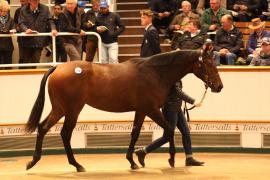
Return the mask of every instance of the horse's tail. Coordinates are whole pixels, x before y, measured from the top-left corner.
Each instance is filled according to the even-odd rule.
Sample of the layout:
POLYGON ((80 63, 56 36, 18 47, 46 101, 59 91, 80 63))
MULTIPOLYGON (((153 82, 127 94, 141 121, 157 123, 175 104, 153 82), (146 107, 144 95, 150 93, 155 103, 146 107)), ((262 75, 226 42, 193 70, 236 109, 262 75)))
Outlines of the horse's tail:
POLYGON ((41 81, 40 88, 37 99, 36 100, 33 107, 29 118, 25 128, 26 132, 30 132, 28 133, 34 132, 38 125, 43 111, 45 99, 45 88, 46 82, 50 74, 53 73, 56 68, 57 67, 51 67, 44 75, 41 81))

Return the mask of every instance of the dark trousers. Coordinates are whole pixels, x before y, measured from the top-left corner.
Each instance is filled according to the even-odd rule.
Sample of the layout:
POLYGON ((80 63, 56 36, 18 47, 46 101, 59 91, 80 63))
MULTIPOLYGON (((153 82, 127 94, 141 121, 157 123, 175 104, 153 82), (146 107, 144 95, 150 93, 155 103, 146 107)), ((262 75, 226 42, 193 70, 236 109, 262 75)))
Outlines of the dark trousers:
MULTIPOLYGON (((165 109, 163 109, 163 114, 165 118, 173 128, 177 127, 180 131, 182 135, 182 141, 185 152, 185 154, 192 154, 192 150, 190 134, 189 128, 185 117, 182 111, 173 111, 165 109)), ((163 136, 159 138, 154 141, 149 145, 146 148, 146 152, 149 153, 154 150, 160 147, 166 143, 168 142, 168 136, 166 132, 164 130, 163 135, 163 136)))
POLYGON ((63 44, 57 44, 56 47, 56 61, 59 62, 66 62, 67 60, 67 54, 64 48, 63 44))
MULTIPOLYGON (((39 63, 40 61, 41 53, 43 48, 41 47, 22 47, 21 45, 20 52, 20 62, 18 63, 39 63)), ((32 66, 30 67, 21 67, 22 69, 25 68, 36 68, 32 66)))
POLYGON ((0 64, 12 64, 12 56, 13 50, 0 50, 0 64))
POLYGON ((93 39, 95 40, 88 40, 86 44, 86 56, 85 60, 88 61, 92 62, 94 58, 96 51, 98 47, 98 40, 96 39, 97 40, 93 39))
MULTIPOLYGON (((12 64, 12 58, 13 50, 0 50, 0 64, 12 64)), ((7 68, 3 68, 6 69, 12 69, 9 67, 5 67, 7 68)))

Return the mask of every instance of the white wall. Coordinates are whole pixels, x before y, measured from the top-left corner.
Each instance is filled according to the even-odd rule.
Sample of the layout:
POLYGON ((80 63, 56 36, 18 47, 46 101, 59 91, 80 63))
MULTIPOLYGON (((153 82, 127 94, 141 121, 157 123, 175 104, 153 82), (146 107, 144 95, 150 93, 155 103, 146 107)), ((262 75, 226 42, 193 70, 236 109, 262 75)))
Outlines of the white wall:
MULTIPOLYGON (((202 108, 197 108, 191 111, 190 115, 193 121, 247 121, 255 121, 259 122, 266 121, 270 121, 270 113, 269 109, 270 105, 270 78, 270 69, 265 69, 262 71, 259 67, 258 69, 234 70, 231 71, 226 68, 221 68, 220 73, 224 86, 224 88, 220 94, 211 93, 209 89, 205 99, 202 108)), ((27 73, 13 74, 0 72, 0 120, 0 124, 17 124, 26 123, 32 107, 36 98, 38 92, 41 79, 44 71, 40 71, 33 73, 27 73)), ((110 113, 94 109, 88 106, 86 106, 80 115, 79 121, 83 122, 90 121, 100 121, 133 120, 134 114, 133 112, 127 113, 110 113)), ((204 91, 203 83, 193 75, 188 75, 183 79, 184 91, 195 98, 200 99, 204 91)), ((43 113, 44 118, 50 110, 50 104, 48 96, 46 96, 45 109, 43 113)))

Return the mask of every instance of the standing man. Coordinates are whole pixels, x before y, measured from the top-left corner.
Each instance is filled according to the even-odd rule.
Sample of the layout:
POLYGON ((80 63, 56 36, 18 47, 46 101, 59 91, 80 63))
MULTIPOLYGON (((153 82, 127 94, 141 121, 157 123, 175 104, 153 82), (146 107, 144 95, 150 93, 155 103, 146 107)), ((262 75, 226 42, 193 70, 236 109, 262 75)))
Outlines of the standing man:
MULTIPOLYGON (((67 60, 67 54, 63 45, 63 41, 62 41, 61 37, 56 37, 56 61, 59 62, 66 62, 67 60)), ((54 11, 52 18, 53 19, 56 26, 57 31, 61 30, 60 29, 59 19, 59 15, 62 13, 62 9, 63 9, 61 5, 59 4, 55 4, 55 6, 53 8, 53 13, 54 11)))
MULTIPOLYGON (((59 18, 60 30, 62 32, 67 32, 78 33, 82 36, 86 35, 85 34, 85 31, 81 29, 81 15, 78 8, 77 7, 77 0, 66 0, 66 6, 64 10, 63 9, 63 13, 59 14, 59 18)), ((82 47, 82 40, 80 36, 76 35, 71 35, 73 36, 63 36, 61 37, 63 41, 63 45, 71 61, 72 60, 79 60, 81 59, 82 47)))
MULTIPOLYGON (((186 156, 185 165, 188 166, 200 166, 204 165, 204 162, 198 161, 197 160, 193 158, 191 139, 190 135, 190 131, 185 117, 183 112, 181 108, 182 102, 183 101, 185 101, 197 107, 201 107, 201 102, 197 102, 192 98, 182 91, 182 84, 181 80, 174 85, 172 87, 169 93, 163 108, 162 107, 162 112, 166 120, 173 128, 177 127, 180 131, 182 136, 182 141, 184 149, 186 156)), ((168 135, 164 130, 163 136, 157 139, 153 142, 147 146, 141 149, 136 150, 135 152, 141 165, 144 167, 145 165, 144 159, 147 154, 160 147, 166 143, 168 142, 168 135)), ((171 167, 174 167, 175 161, 174 156, 169 159, 169 163, 171 167)))
MULTIPOLYGON (((84 17, 82 21, 83 25, 83 28, 87 31, 96 31, 96 23, 99 10, 99 1, 97 0, 92 0, 92 9, 87 12, 84 17)), ((89 35, 87 36, 86 51, 86 56, 85 60, 88 61, 93 61, 96 51, 98 47, 98 38, 94 35, 89 35)))
MULTIPOLYGON (((48 7, 40 3, 39 4, 39 0, 29 0, 27 5, 21 7, 20 15, 19 16, 18 23, 20 31, 29 34, 43 32, 47 32, 48 30, 48 23, 50 27, 52 35, 57 35, 57 33, 54 22, 51 18, 50 12, 48 7)), ((20 63, 39 63, 40 58, 43 47, 44 47, 48 46, 49 42, 49 38, 47 37, 41 37, 35 36, 37 37, 22 37, 21 40, 21 47, 20 58, 20 63)))
POLYGON ((125 27, 118 14, 109 11, 109 6, 106 1, 101 1, 100 4, 100 12, 98 15, 96 23, 97 27, 97 31, 101 36, 102 41, 101 58, 101 62, 104 63, 118 63, 118 37, 125 29, 125 27))
MULTIPOLYGON (((20 7, 16 9, 14 16, 14 21, 15 27, 17 32, 20 32, 20 29, 18 23, 19 25, 18 21, 21 9, 23 6, 28 4, 28 0, 20 0, 21 5, 20 7)), ((17 37, 18 46, 19 58, 18 62, 23 62, 22 57, 21 59, 22 47, 22 37, 17 36, 19 37, 17 37)))
POLYGON ((151 10, 143 10, 145 11, 141 11, 141 25, 144 26, 145 30, 143 40, 141 47, 141 51, 140 56, 143 57, 148 57, 156 54, 161 53, 159 38, 159 35, 157 30, 152 24, 152 20, 153 14, 151 10))

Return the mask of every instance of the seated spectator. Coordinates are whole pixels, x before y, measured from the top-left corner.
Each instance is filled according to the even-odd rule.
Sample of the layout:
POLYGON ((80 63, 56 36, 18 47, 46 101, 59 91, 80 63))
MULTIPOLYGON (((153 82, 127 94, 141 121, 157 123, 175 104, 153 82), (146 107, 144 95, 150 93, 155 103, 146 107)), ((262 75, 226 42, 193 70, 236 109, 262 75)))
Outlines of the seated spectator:
POLYGON ((118 54, 119 50, 118 41, 118 36, 125 31, 125 27, 120 17, 117 13, 111 12, 110 12, 108 3, 105 1, 100 1, 100 9, 99 13, 97 17, 96 26, 97 24, 97 31, 100 35, 102 40, 101 51, 101 62, 105 64, 106 63, 118 63, 118 54))
POLYGON ((188 31, 187 31, 181 36, 177 39, 173 39, 172 46, 172 48, 173 50, 178 49, 198 49, 202 47, 208 37, 208 35, 200 30, 200 24, 199 20, 191 20, 188 27, 188 31))
POLYGON ((174 17, 177 10, 177 5, 176 0, 156 0, 151 2, 151 9, 154 14, 153 23, 153 24, 160 32, 160 29, 167 29, 174 17))
POLYGON ((270 66, 270 38, 268 37, 264 37, 262 41, 261 48, 261 49, 260 53, 253 58, 250 64, 252 66, 270 66))
MULTIPOLYGON (((81 13, 80 15, 79 10, 77 7, 77 0, 66 0, 66 6, 63 11, 63 13, 59 14, 60 31, 63 32, 67 32, 78 33, 82 36, 86 35, 85 34, 85 31, 81 29, 81 13)), ((73 36, 63 36, 61 37, 63 42, 64 47, 71 61, 72 60, 79 60, 81 59, 82 47, 82 40, 80 36, 76 35, 71 35, 73 36)))
POLYGON ((261 1, 262 15, 259 17, 264 21, 270 21, 270 0, 263 0, 261 1))
MULTIPOLYGON (((181 5, 183 1, 187 1, 190 2, 191 6, 191 9, 194 13, 196 10, 197 6, 199 2, 199 0, 177 0, 177 7, 181 7, 181 5)), ((181 8, 180 11, 182 10, 181 8)))
MULTIPOLYGON (((18 22, 20 31, 25 33, 28 34, 43 32, 48 32, 48 23, 51 30, 52 35, 57 35, 57 33, 54 22, 51 19, 51 17, 49 9, 47 6, 40 3, 39 0, 29 0, 29 4, 23 6, 20 11, 18 22)), ((39 63, 40 61, 41 53, 44 47, 48 46, 49 44, 49 37, 45 37, 38 36, 34 37, 22 37, 21 40, 20 63, 39 63)), ((33 67, 28 67, 31 68, 33 67)))
POLYGON ((234 11, 233 15, 235 16, 235 20, 241 22, 248 22, 252 19, 260 16, 262 12, 261 11, 261 1, 259 0, 228 0, 227 5, 227 9, 234 11))
POLYGON ((215 37, 214 44, 214 52, 216 60, 216 64, 218 65, 223 64, 233 65, 234 64, 238 54, 240 53, 240 49, 243 45, 243 41, 242 40, 243 36, 240 30, 237 28, 233 26, 233 19, 231 15, 226 15, 222 16, 221 21, 222 27, 218 29, 215 37))
MULTIPOLYGON (((86 31, 96 31, 96 22, 99 10, 99 1, 97 0, 92 0, 92 9, 88 11, 87 12, 84 17, 82 21, 83 27, 86 31)), ((94 35, 89 35, 87 36, 86 49, 86 56, 85 60, 88 61, 93 61, 96 51, 98 47, 98 38, 94 35)))
POLYGON ((222 16, 226 14, 230 14, 230 12, 225 9, 226 8, 221 7, 221 1, 219 0, 210 0, 210 8, 206 9, 203 14, 202 13, 201 20, 202 30, 205 31, 215 31, 221 26, 221 22, 220 21, 222 16))
POLYGON ((196 14, 191 11, 191 3, 187 1, 182 1, 181 7, 183 12, 175 16, 169 27, 169 29, 171 32, 180 30, 184 32, 184 31, 188 31, 189 24, 191 20, 196 19, 198 20, 199 19, 199 15, 196 14))
POLYGON ((265 29, 265 22, 263 22, 259 19, 261 18, 259 18, 252 19, 251 24, 251 25, 247 26, 251 29, 255 31, 250 34, 249 39, 247 45, 248 56, 246 62, 248 64, 249 64, 252 58, 257 55, 260 51, 261 46, 262 42, 262 39, 265 37, 270 37, 270 32, 266 30, 265 29))
MULTIPOLYGON (((206 9, 210 8, 210 0, 200 0, 198 3, 196 10, 196 12, 201 15, 202 15, 206 9)), ((221 7, 226 9, 227 7, 227 0, 220 0, 220 3, 221 7)))
MULTIPOLYGON (((9 11, 10 13, 10 7, 7 1, 4 1, 0 2, 0 34, 8 34, 14 32, 16 32, 13 20, 10 16, 9 11)), ((0 37, 0 64, 12 64, 12 54, 14 49, 11 37, 0 37)))

